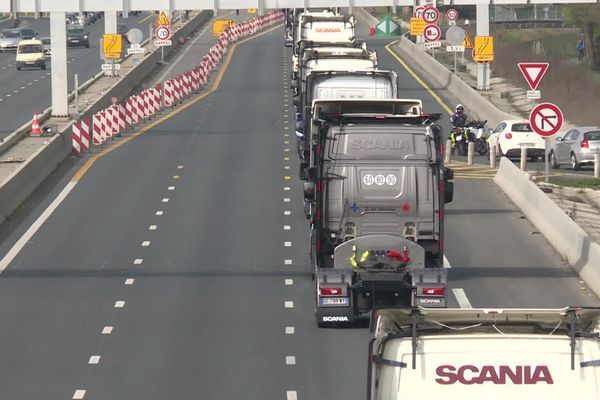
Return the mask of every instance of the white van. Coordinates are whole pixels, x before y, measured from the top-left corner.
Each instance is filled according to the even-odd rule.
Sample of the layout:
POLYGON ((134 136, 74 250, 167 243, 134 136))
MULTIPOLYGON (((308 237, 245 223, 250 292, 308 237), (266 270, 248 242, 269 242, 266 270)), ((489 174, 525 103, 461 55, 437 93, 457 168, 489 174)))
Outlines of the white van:
POLYGON ((575 308, 555 309, 435 309, 413 308, 374 311, 372 320, 375 336, 370 345, 368 383, 368 400, 394 400, 419 398, 453 400, 507 399, 514 400, 562 400, 570 398, 600 399, 600 339, 598 335, 600 308, 586 309, 575 308))
POLYGON ((23 40, 19 42, 16 55, 16 69, 20 70, 24 67, 29 67, 40 68, 45 71, 46 67, 46 57, 44 51, 42 40, 32 39, 30 40, 23 40))

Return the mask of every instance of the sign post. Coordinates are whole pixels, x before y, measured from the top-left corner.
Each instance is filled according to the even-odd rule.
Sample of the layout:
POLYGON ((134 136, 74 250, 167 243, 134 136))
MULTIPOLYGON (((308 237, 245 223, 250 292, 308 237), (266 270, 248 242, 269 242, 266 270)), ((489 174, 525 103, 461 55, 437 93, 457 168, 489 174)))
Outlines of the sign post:
POLYGON ((561 130, 563 122, 563 114, 559 107, 551 103, 541 103, 531 110, 529 121, 531 126, 534 131, 545 139, 545 182, 549 182, 549 160, 548 160, 550 149, 550 137, 561 130))
POLYGON ((170 26, 171 22, 169 18, 166 13, 161 11, 158 17, 155 22, 156 28, 154 34, 155 38, 154 45, 161 47, 161 57, 160 64, 166 64, 164 60, 164 46, 169 46, 172 44, 170 39, 171 35, 170 26))

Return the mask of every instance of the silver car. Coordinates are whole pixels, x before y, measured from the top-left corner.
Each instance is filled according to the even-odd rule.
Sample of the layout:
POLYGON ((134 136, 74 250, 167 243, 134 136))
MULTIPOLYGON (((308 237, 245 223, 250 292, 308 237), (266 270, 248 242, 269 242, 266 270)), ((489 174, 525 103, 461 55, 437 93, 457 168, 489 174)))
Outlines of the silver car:
POLYGON ((22 39, 21 31, 18 29, 6 29, 1 32, 0 37, 0 52, 9 51, 7 50, 16 51, 18 44, 22 39))
POLYGON ((594 154, 600 151, 600 127, 597 126, 593 127, 577 127, 570 130, 562 137, 557 138, 549 155, 549 159, 552 167, 556 169, 563 165, 569 165, 573 170, 579 170, 582 164, 593 164, 594 160, 594 154))

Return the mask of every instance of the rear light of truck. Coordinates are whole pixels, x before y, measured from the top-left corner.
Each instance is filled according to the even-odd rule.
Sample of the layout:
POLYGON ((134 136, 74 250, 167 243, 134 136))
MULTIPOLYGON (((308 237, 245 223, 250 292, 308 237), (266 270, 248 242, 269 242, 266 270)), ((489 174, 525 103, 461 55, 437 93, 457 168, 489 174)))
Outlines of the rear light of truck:
POLYGON ((585 139, 580 142, 580 147, 583 148, 589 149, 589 143, 587 139, 585 139))
POLYGON ((510 140, 511 138, 512 140, 512 133, 509 132, 505 134, 505 138, 510 140))
POLYGON ((322 287, 324 288, 320 288, 319 292, 321 296, 341 296, 342 294, 342 288, 340 287, 322 287))
POLYGON ((428 296, 444 296, 445 294, 445 288, 441 287, 437 287, 433 288, 423 288, 423 295, 428 296))

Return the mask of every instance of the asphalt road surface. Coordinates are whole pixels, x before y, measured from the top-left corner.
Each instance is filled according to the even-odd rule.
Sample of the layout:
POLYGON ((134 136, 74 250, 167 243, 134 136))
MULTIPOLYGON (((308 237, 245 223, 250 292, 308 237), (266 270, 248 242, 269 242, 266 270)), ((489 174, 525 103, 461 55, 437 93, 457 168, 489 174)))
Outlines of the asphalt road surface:
MULTIPOLYGON (((366 398, 367 329, 317 329, 314 320, 314 289, 308 261, 308 227, 302 211, 302 188, 297 176, 289 81, 290 51, 282 46, 282 27, 239 46, 217 92, 150 126, 147 132, 97 160, 72 187, 69 194, 14 257, 0 278, 0 384, 6 399, 183 399, 336 399, 357 400, 366 398)), ((446 248, 450 265, 451 307, 550 307, 599 304, 543 239, 490 180, 457 180, 455 198, 447 213, 446 248)), ((395 69, 400 76, 401 94, 423 99, 426 110, 441 111, 441 106, 384 50, 378 51, 382 67, 395 69)), ((0 265, 8 259, 3 257, 33 220, 46 208, 52 197, 30 215, 0 247, 0 265)), ((59 193, 69 180, 69 176, 56 188, 59 193)), ((84 164, 77 161, 71 175, 84 164)))
MULTIPOLYGON (((47 70, 31 69, 16 70, 15 61, 15 52, 2 52, 0 56, 0 120, 2 124, 0 128, 0 138, 4 137, 31 119, 34 111, 40 112, 51 106, 51 70, 52 66, 51 57, 47 62, 47 70)), ((90 48, 80 47, 69 47, 67 53, 69 90, 73 90, 74 84, 74 75, 78 74, 79 83, 81 84, 99 72, 101 68, 99 41, 104 31, 104 19, 102 18, 84 28, 89 32, 90 48)), ((49 37, 49 18, 38 19, 28 18, 22 20, 21 28, 27 27, 32 29, 42 37, 49 37)), ((118 24, 124 24, 129 28, 140 28, 147 38, 148 26, 148 14, 141 14, 137 16, 131 16, 126 19, 118 18, 118 24)))

